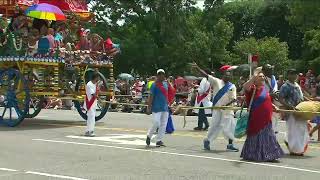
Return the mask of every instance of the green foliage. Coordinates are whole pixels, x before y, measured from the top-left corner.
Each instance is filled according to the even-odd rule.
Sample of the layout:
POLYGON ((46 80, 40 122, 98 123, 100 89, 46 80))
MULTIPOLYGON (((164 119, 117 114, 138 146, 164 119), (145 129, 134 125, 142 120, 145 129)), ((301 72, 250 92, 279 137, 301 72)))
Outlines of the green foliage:
POLYGON ((275 71, 279 73, 283 73, 281 72, 290 65, 290 62, 288 58, 288 47, 286 43, 284 42, 279 42, 279 38, 269 38, 268 37, 261 39, 257 40, 253 38, 249 38, 245 39, 242 41, 237 42, 234 48, 236 54, 241 57, 241 61, 237 63, 239 64, 243 64, 247 63, 247 57, 248 53, 257 54, 259 57, 259 63, 262 64, 271 64, 275 66, 275 71))
POLYGON ((115 60, 115 73, 128 72, 134 72, 141 75, 153 75, 156 68, 164 68, 171 74, 189 74, 188 63, 195 61, 203 67, 217 68, 223 64, 242 64, 247 62, 247 53, 259 53, 261 62, 275 65, 278 73, 288 67, 308 68, 308 66, 319 67, 320 62, 319 35, 320 1, 286 0, 236 0, 232 1, 216 0, 204 0, 204 10, 195 8, 196 0, 130 0, 102 0, 91 8, 96 14, 97 25, 91 31, 102 33, 104 37, 111 37, 115 43, 121 43, 122 53, 115 60))

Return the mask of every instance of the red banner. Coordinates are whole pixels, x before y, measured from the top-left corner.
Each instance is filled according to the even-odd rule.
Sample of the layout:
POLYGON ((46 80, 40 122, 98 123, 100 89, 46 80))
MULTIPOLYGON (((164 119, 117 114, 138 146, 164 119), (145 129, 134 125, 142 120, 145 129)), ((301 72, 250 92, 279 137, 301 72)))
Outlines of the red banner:
POLYGON ((58 7, 63 11, 70 11, 76 13, 88 12, 88 7, 85 0, 39 0, 39 3, 46 3, 54 5, 58 7))

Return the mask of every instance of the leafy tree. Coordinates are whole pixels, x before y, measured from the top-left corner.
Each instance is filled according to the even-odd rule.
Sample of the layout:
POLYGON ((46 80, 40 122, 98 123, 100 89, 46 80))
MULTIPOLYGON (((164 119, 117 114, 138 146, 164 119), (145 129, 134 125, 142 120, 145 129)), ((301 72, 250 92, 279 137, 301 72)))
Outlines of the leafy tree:
POLYGON ((241 61, 237 62, 239 64, 243 64, 247 63, 247 59, 248 53, 255 54, 257 54, 259 57, 260 64, 270 64, 275 66, 275 71, 279 73, 283 73, 281 72, 290 65, 290 61, 288 58, 288 47, 286 43, 284 42, 279 42, 279 38, 270 38, 266 37, 261 39, 256 40, 255 38, 251 37, 238 42, 236 44, 234 47, 235 53, 240 57, 241 61))

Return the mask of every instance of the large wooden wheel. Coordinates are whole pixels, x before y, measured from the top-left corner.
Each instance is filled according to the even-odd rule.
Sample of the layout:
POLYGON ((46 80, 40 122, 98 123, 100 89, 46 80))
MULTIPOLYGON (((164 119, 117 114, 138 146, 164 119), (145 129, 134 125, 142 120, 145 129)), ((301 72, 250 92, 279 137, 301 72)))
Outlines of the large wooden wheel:
MULTIPOLYGON (((97 104, 97 108, 95 120, 98 121, 102 119, 106 114, 107 113, 109 108, 109 104, 107 103, 101 103, 101 100, 109 100, 109 98, 105 95, 100 95, 97 104)), ((83 106, 84 102, 76 101, 74 101, 75 108, 76 108, 80 115, 83 119, 87 120, 88 116, 87 117, 87 112, 84 108, 83 106)), ((105 77, 102 73, 98 72, 100 79, 102 83, 100 87, 100 90, 101 94, 105 94, 103 93, 107 91, 107 81, 105 77)), ((91 78, 92 72, 93 74, 95 70, 89 68, 85 73, 84 80, 81 81, 84 82, 85 85, 91 78)), ((78 81, 75 89, 77 90, 75 91, 80 91, 80 86, 81 82, 79 81, 78 81)))
POLYGON ((0 73, 0 94, 1 98, 0 105, 0 123, 8 126, 13 127, 19 125, 24 119, 29 108, 29 104, 30 98, 29 90, 26 79, 24 77, 18 70, 14 69, 8 69, 0 73))

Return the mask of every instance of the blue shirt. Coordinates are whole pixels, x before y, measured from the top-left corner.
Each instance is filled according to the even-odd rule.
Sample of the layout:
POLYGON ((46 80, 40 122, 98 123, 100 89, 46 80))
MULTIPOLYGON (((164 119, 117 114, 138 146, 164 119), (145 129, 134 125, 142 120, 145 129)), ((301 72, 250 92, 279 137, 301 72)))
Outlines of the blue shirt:
MULTIPOLYGON (((156 83, 153 83, 151 87, 150 92, 153 97, 152 109, 151 110, 156 113, 159 112, 168 112, 168 105, 166 97, 164 95, 161 91, 156 85, 156 83)), ((167 82, 163 82, 164 89, 165 88, 168 92, 168 86, 167 82)))
POLYGON ((280 92, 279 96, 285 100, 288 104, 295 107, 296 106, 301 102, 303 101, 303 94, 300 87, 297 83, 293 84, 289 82, 286 82, 285 84, 281 86, 280 92))

